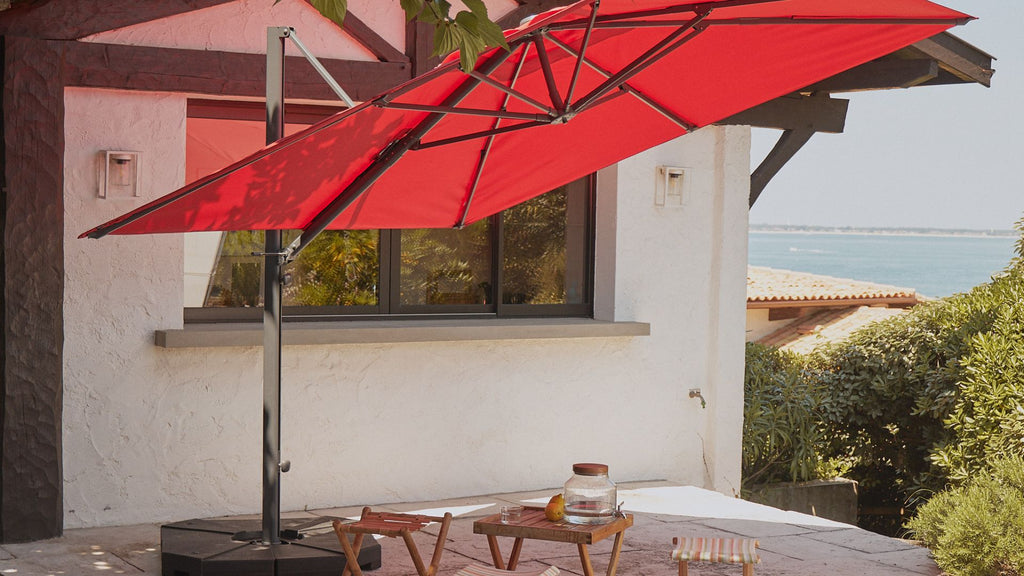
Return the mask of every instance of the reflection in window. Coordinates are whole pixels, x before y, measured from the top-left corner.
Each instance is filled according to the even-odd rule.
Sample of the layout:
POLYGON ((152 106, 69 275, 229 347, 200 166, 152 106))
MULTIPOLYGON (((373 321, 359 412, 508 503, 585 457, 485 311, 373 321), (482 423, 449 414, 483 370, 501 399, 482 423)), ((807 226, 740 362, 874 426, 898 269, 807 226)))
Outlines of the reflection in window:
MULTIPOLYGON (((352 231, 325 231, 307 247, 287 269, 291 276, 291 282, 284 288, 283 301, 284 306, 374 306, 378 304, 379 269, 378 230, 356 230, 352 231)), ((259 231, 224 232, 219 253, 203 307, 245 307, 262 306, 262 257, 251 255, 264 250, 264 233, 259 231)), ((285 246, 296 237, 297 232, 291 231, 283 235, 285 246)))
POLYGON ((491 294, 491 246, 489 221, 483 220, 461 230, 449 229, 428 229, 402 230, 401 237, 400 305, 405 306, 409 305, 472 304, 487 304, 493 301, 491 294))
POLYGON ((578 304, 586 302, 587 251, 587 178, 558 188, 503 212, 503 237, 504 247, 502 295, 504 304, 578 304))

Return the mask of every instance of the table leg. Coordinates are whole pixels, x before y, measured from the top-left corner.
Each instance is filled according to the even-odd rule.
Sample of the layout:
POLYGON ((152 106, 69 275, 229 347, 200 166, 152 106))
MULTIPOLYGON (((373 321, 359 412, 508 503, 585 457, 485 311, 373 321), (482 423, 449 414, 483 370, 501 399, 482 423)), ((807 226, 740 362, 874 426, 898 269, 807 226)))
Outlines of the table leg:
POLYGON ((492 558, 492 561, 495 567, 501 570, 506 570, 505 565, 501 555, 499 544, 495 535, 487 535, 488 544, 492 558))
POLYGON ((584 572, 584 576, 594 576, 594 574, 588 550, 586 545, 581 543, 578 546, 582 567, 584 572))
POLYGON ((516 538, 514 542, 513 547, 508 564, 507 570, 511 571, 515 570, 517 566, 523 543, 524 538, 516 538))
POLYGON ((616 571, 620 553, 624 531, 616 533, 612 552, 606 574, 606 576, 614 576, 616 571))

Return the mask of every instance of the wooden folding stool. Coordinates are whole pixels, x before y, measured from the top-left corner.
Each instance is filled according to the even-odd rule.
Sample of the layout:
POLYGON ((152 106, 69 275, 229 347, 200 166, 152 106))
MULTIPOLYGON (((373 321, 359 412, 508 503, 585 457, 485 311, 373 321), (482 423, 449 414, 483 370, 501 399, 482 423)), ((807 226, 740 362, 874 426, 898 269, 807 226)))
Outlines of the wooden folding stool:
POLYGON ((374 512, 368 507, 364 507, 360 519, 352 524, 337 520, 333 521, 333 527, 346 554, 346 567, 341 576, 362 576, 362 572, 358 564, 358 555, 365 534, 377 534, 389 537, 403 537, 419 576, 435 576, 437 571, 452 517, 448 512, 443 517, 385 512, 374 512), (411 534, 434 522, 439 522, 441 525, 429 567, 425 566, 411 534), (354 534, 353 542, 349 541, 348 534, 354 534))

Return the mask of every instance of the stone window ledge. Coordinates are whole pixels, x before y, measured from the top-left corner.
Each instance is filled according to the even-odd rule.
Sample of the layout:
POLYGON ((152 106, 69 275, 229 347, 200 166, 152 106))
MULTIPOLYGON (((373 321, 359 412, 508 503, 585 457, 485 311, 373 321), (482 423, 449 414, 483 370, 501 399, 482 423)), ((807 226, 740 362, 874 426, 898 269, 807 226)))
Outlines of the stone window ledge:
MULTIPOLYGON (((612 322, 581 318, 507 318, 503 319, 394 320, 284 322, 282 337, 284 345, 316 345, 497 340, 650 336, 650 324, 638 322, 612 322)), ((214 324, 187 324, 183 329, 157 330, 155 336, 157 347, 171 348, 244 346, 248 347, 263 346, 263 329, 260 323, 218 323, 214 324)))

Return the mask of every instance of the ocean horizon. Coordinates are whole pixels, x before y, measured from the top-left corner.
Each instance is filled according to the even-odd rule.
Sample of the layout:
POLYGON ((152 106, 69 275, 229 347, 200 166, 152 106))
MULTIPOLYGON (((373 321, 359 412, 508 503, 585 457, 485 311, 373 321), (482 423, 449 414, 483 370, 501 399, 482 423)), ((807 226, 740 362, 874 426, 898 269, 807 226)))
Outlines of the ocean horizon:
POLYGON ((939 298, 966 291, 989 280, 1004 269, 1014 256, 1014 245, 1018 235, 1010 231, 938 231, 914 229, 872 229, 868 231, 848 229, 810 229, 790 230, 752 228, 749 234, 748 261, 750 265, 790 270, 879 283, 914 289, 922 296, 939 298))

